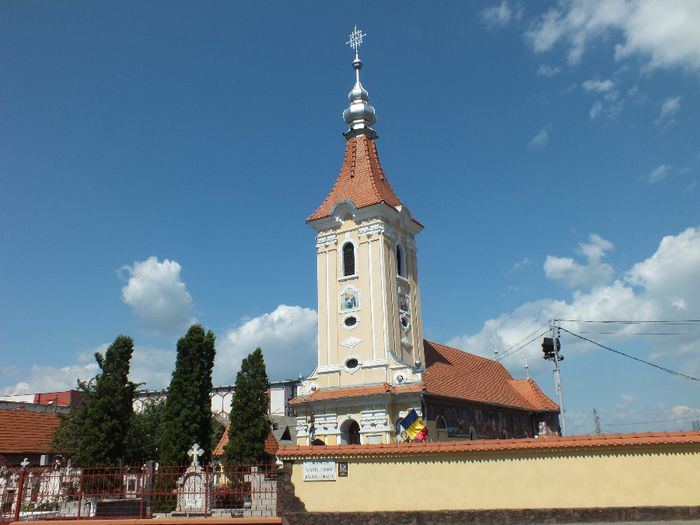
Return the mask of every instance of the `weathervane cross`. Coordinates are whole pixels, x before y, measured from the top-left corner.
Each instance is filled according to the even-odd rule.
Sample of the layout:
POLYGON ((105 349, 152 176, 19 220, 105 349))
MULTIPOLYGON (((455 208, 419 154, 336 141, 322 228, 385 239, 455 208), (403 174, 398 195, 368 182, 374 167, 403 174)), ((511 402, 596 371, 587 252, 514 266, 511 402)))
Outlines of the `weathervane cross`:
POLYGON ((349 41, 346 42, 346 45, 350 45, 350 47, 354 49, 357 55, 359 51, 359 47, 363 44, 363 37, 368 36, 356 27, 358 26, 355 25, 354 30, 350 33, 349 37, 349 41))
POLYGON ((196 442, 187 453, 192 458, 192 462, 191 467, 199 467, 199 459, 204 453, 204 451, 196 442))

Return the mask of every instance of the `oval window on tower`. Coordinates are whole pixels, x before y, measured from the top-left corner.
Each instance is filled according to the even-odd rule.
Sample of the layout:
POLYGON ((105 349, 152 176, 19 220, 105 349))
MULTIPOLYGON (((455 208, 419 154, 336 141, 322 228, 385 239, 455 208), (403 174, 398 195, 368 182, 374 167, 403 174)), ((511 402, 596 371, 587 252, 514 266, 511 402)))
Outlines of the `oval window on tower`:
POLYGON ((344 319, 344 323, 347 328, 352 327, 356 325, 357 323, 357 318, 354 316, 349 316, 344 319))

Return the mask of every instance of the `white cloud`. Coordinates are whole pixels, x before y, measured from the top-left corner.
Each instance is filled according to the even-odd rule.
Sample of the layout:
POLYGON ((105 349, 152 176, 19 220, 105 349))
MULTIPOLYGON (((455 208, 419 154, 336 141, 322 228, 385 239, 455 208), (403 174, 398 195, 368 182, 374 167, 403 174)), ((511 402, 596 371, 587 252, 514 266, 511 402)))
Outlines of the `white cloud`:
POLYGON ((546 277, 552 280, 564 282, 568 287, 587 287, 609 283, 614 271, 612 266, 601 261, 605 254, 614 248, 613 244, 598 234, 589 234, 589 243, 579 243, 578 253, 586 258, 586 263, 582 264, 569 257, 559 257, 548 255, 543 266, 546 277))
POLYGON ((596 101, 591 107, 589 114, 590 119, 594 120, 600 116, 603 110, 603 105, 600 101, 596 101))
POLYGON ((258 347, 262 348, 270 380, 279 380, 287 378, 296 378, 300 374, 307 375, 314 367, 317 361, 317 314, 315 310, 298 306, 279 305, 274 311, 248 320, 230 330, 217 341, 217 354, 214 375, 215 382, 219 384, 232 384, 235 380, 242 359, 258 347))
MULTIPOLYGON (((0 395, 12 395, 43 392, 62 391, 76 388, 78 380, 88 381, 97 375, 100 371, 93 355, 98 352, 104 355, 109 345, 105 343, 94 348, 80 353, 76 357, 76 362, 63 366, 53 366, 33 365, 27 368, 14 370, 9 375, 6 370, 3 375, 13 377, 21 377, 22 380, 11 386, 0 388, 0 395)), ((131 360, 129 379, 135 383, 145 383, 144 388, 153 389, 160 389, 168 386, 175 363, 175 350, 169 351, 152 348, 136 346, 131 360)))
POLYGON ((519 11, 513 11, 507 1, 504 0, 498 5, 481 10, 480 17, 483 23, 490 29, 502 28, 503 27, 508 26, 512 19, 518 19, 520 16, 519 11))
POLYGON ((666 164, 661 164, 653 170, 650 173, 647 178, 647 182, 650 184, 656 184, 666 179, 671 171, 671 167, 666 164))
POLYGON ((544 147, 549 143, 551 124, 547 124, 530 140, 530 147, 544 147))
POLYGON ((129 274, 127 285, 122 288, 122 300, 131 306, 134 312, 147 327, 158 332, 167 333, 178 332, 186 328, 194 322, 192 299, 180 277, 181 267, 179 263, 166 259, 161 263, 154 255, 143 261, 137 261, 131 266, 125 266, 120 270, 129 274))
POLYGON ((14 385, 0 389, 0 395, 15 395, 33 393, 63 391, 76 388, 78 379, 86 381, 97 375, 98 367, 94 359, 92 363, 80 364, 75 364, 59 367, 33 365, 27 369, 21 370, 23 380, 18 382, 14 385))
POLYGON ((676 122, 674 118, 680 108, 681 104, 680 102, 682 97, 678 96, 668 98, 662 103, 660 111, 655 123, 659 126, 663 125, 668 126, 672 125, 676 122))
POLYGON ((566 45, 569 64, 575 64, 579 62, 590 44, 595 41, 617 40, 614 55, 618 61, 636 56, 642 60, 646 69, 679 67, 691 71, 700 72, 700 3, 694 0, 609 0, 601 2, 589 0, 584 1, 562 0, 558 6, 550 9, 533 23, 526 35, 536 53, 542 53, 550 50, 559 43, 566 45))
POLYGON ((561 68, 559 67, 542 64, 539 67, 537 71, 537 75, 543 77, 547 78, 551 78, 557 75, 561 72, 561 68))
MULTIPOLYGON (((545 299, 525 303, 512 311, 486 321, 479 332, 455 337, 448 343, 473 353, 488 356, 492 355, 491 337, 495 337, 500 349, 507 349, 538 329, 550 318, 603 320, 610 319, 637 320, 679 319, 700 319, 700 280, 697 275, 700 264, 700 226, 689 228, 678 234, 664 237, 653 255, 633 266, 610 284, 600 284, 589 291, 575 291, 568 301, 545 299), (686 309, 678 310, 679 303, 686 309)), ((673 357, 678 366, 672 366, 684 373, 697 376, 700 372, 700 335, 690 330, 686 335, 675 337, 676 344, 670 345, 657 339, 649 339, 649 359, 673 357)), ((563 279, 578 279, 582 267, 600 264, 604 254, 612 248, 612 244, 599 236, 591 237, 590 242, 581 244, 579 251, 589 260, 587 265, 559 263, 559 267, 549 269, 563 279)), ((644 330, 643 325, 611 325, 609 329, 615 333, 605 337, 628 336, 644 330)), ((545 367, 543 360, 539 358, 539 347, 533 344, 524 350, 532 367, 545 367)), ((512 354, 505 358, 505 364, 517 368, 521 368, 521 356, 512 354)), ((583 325, 569 324, 568 328, 575 332, 584 330, 583 325)), ((568 351, 583 351, 583 346, 567 345, 568 351)))
POLYGON ((598 79, 590 79, 583 82, 582 86, 584 90, 590 92, 605 93, 614 90, 615 86, 614 82, 609 79, 602 80, 598 79))

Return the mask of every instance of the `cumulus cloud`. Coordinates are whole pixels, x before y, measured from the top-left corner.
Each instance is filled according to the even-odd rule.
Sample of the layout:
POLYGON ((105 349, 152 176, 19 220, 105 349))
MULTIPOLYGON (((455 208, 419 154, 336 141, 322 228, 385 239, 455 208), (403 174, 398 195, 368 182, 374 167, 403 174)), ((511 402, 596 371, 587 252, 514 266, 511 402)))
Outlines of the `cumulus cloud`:
POLYGON ((143 261, 136 261, 130 266, 125 266, 120 270, 128 275, 128 282, 122 289, 122 300, 129 305, 141 321, 149 328, 157 332, 166 333, 180 332, 194 322, 192 298, 181 278, 181 267, 179 263, 166 259, 160 262, 154 255, 143 261))
POLYGON ((313 370, 317 360, 317 312, 312 309, 295 306, 280 305, 273 311, 247 320, 230 330, 217 341, 217 354, 214 375, 215 382, 219 384, 230 384, 234 382, 242 360, 258 347, 262 348, 270 380, 279 380, 287 378, 296 378, 300 374, 307 374, 313 370))
POLYGON ((668 98, 662 103, 659 114, 655 122, 657 126, 672 126, 675 122, 675 117, 681 106, 680 102, 682 97, 677 96, 668 98))
POLYGON ((619 61, 632 57, 637 57, 642 60, 646 69, 679 67, 691 71, 700 72, 700 33, 697 29, 700 25, 700 3, 692 0, 610 0, 605 2, 564 0, 546 12, 533 23, 527 33, 527 37, 535 52, 542 53, 551 50, 557 43, 566 46, 569 63, 575 64, 579 62, 590 44, 599 40, 615 41, 614 58, 619 61))
POLYGON ((546 124, 531 140, 529 144, 531 148, 542 147, 546 146, 549 143, 551 127, 551 124, 546 124))
MULTIPOLYGON (((506 349, 520 342, 530 334, 537 334, 549 318, 595 320, 618 319, 643 321, 661 319, 700 319, 700 280, 697 275, 700 264, 700 227, 691 227, 676 235, 670 235, 663 238, 654 254, 639 262, 608 284, 600 284, 589 290, 576 290, 568 300, 543 299, 525 303, 513 310, 486 321, 478 333, 456 336, 448 343, 477 354, 491 356, 493 338, 499 348, 506 349)), ((658 340, 649 340, 649 359, 672 356, 679 365, 675 367, 684 373, 697 376, 700 372, 700 336, 693 332, 674 338, 675 344, 668 345, 658 340)), ((549 269, 560 279, 572 281, 591 277, 579 267, 600 265, 605 253, 612 248, 612 243, 599 236, 592 235, 587 243, 582 243, 578 252, 588 259, 586 264, 566 262, 549 269), (583 271, 585 278, 579 276, 583 271)), ((614 333, 606 337, 620 337, 632 335, 641 330, 640 325, 614 325, 609 328, 614 333)), ((532 345, 523 350, 534 368, 545 366, 543 360, 538 358, 539 348, 532 345)), ((507 365, 519 368, 521 356, 512 354, 504 359, 507 365)), ((567 327, 576 332, 586 328, 571 323, 567 327)), ((568 345, 568 351, 584 351, 582 346, 568 345)), ((604 270, 604 277, 609 277, 609 270, 604 270)), ((593 277, 599 276, 594 269, 593 277)))
POLYGON ((614 248, 613 244, 598 234, 594 233, 589 235, 589 242, 579 243, 577 252, 585 258, 586 262, 582 264, 569 257, 560 257, 548 255, 543 266, 546 277, 555 281, 560 281, 571 287, 590 287, 595 285, 606 284, 611 280, 614 270, 612 266, 601 261, 605 254, 614 248))
MULTIPOLYGON (((105 343, 80 353, 75 358, 75 362, 64 366, 55 366, 33 365, 29 367, 10 370, 4 369, 1 375, 11 378, 23 378, 10 386, 0 388, 0 395, 17 395, 42 392, 63 391, 76 388, 78 380, 88 381, 97 375, 100 370, 94 358, 94 353, 99 352, 104 355, 109 345, 105 343)), ((175 361, 175 350, 169 351, 153 348, 136 346, 131 361, 129 379, 136 383, 144 383, 144 388, 153 389, 160 389, 168 386, 175 361)))
POLYGON ((481 20, 489 29, 493 29, 505 27, 510 24, 511 20, 520 19, 520 10, 512 10, 508 2, 504 0, 498 5, 487 8, 481 11, 480 16, 481 20))

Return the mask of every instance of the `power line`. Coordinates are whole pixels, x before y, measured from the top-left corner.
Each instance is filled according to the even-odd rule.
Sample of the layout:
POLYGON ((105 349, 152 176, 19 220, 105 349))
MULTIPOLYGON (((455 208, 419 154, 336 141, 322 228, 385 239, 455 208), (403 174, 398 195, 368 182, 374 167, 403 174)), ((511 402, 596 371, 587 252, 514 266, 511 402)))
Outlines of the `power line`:
POLYGON ((675 324, 679 325, 686 324, 693 324, 700 323, 700 319, 670 320, 592 320, 570 319, 555 319, 555 321, 563 322, 582 323, 618 324, 627 324, 631 325, 638 324, 675 324))
POLYGON ((617 423, 606 423, 606 426, 625 426, 647 424, 670 422, 685 420, 693 419, 697 419, 697 416, 690 416, 686 417, 681 417, 665 419, 633 422, 617 423))
POLYGON ((667 373, 673 375, 686 379, 700 382, 698 378, 667 368, 658 365, 625 353, 602 344, 584 336, 575 333, 562 327, 560 329, 578 338, 600 347, 604 349, 642 363, 654 367, 667 373))

